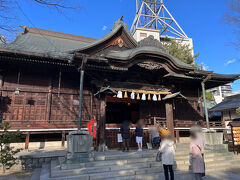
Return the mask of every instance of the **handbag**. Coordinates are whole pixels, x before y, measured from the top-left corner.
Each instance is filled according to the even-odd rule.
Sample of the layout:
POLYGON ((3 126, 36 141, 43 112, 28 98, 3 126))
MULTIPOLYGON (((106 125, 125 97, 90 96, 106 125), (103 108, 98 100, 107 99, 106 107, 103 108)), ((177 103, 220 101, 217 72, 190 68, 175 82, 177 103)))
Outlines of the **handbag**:
MULTIPOLYGON (((205 167, 204 156, 204 154, 201 154, 203 158, 204 168, 204 173, 202 173, 202 177, 205 177, 206 176, 205 169, 206 165, 205 167)), ((200 153, 202 151, 200 147, 197 145, 198 149, 199 147, 200 153)))
POLYGON ((156 157, 156 161, 159 162, 163 161, 162 160, 162 154, 159 150, 156 157))

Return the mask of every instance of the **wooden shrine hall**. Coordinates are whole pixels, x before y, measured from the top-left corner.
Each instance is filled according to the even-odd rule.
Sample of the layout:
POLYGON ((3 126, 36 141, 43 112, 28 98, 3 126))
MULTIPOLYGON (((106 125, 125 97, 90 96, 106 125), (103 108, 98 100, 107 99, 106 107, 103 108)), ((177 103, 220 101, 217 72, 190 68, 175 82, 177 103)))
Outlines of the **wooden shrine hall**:
MULTIPOLYGON (((141 119, 145 121, 146 127, 144 142, 148 141, 147 127, 154 124, 158 124, 162 127, 168 127, 179 138, 179 131, 185 131, 200 120, 204 120, 202 101, 202 91, 201 84, 203 80, 207 78, 204 86, 208 89, 229 83, 239 78, 239 75, 229 75, 215 74, 209 71, 203 71, 182 62, 169 54, 163 47, 162 43, 150 36, 137 43, 122 20, 117 20, 109 34, 99 39, 90 38, 23 26, 23 30, 12 43, 5 45, 0 45, 0 94, 1 98, 0 115, 1 121, 9 121, 12 130, 21 130, 26 135, 26 149, 29 140, 33 135, 40 134, 42 138, 58 133, 64 142, 66 133, 77 129, 79 116, 79 98, 80 72, 84 71, 83 95, 81 128, 86 128, 87 122, 94 118, 97 122, 97 138, 94 143, 95 147, 100 144, 105 144, 110 148, 118 148, 117 137, 121 123, 126 119, 131 120, 133 129, 135 123, 141 119)), ((224 128, 223 122, 210 122, 211 128, 224 128)), ((134 137, 131 143, 134 147, 134 137)))

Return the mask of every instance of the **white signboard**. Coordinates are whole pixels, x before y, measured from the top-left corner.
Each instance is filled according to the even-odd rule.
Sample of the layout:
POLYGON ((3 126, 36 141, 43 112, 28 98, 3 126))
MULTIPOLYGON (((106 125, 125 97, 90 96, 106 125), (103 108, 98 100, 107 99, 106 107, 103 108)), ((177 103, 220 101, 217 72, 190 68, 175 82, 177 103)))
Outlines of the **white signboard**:
POLYGON ((228 126, 231 121, 225 121, 225 128, 227 129, 227 133, 230 134, 231 134, 231 128, 232 127, 228 126))
POLYGON ((123 142, 122 139, 122 135, 121 134, 117 134, 118 142, 118 143, 123 142))

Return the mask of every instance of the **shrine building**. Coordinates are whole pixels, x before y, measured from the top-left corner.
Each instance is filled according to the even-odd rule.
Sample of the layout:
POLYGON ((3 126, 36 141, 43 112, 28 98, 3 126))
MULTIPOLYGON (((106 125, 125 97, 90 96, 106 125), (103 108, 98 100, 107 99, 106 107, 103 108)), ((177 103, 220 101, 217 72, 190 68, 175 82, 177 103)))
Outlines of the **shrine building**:
MULTIPOLYGON (((202 102, 202 90, 201 83, 205 80, 205 87, 208 89, 230 83, 238 79, 240 75, 232 75, 216 74, 211 71, 204 71, 183 62, 169 54, 160 41, 150 36, 138 42, 135 40, 124 22, 121 19, 115 22, 110 32, 100 39, 96 39, 29 27, 23 27, 23 30, 12 43, 5 45, 0 45, 0 87, 1 105, 0 113, 1 121, 9 121, 12 130, 19 130, 26 134, 26 148, 33 137, 40 140, 59 137, 64 143, 65 137, 69 132, 77 129, 79 122, 79 100, 80 72, 84 71, 83 96, 81 129, 87 128, 87 123, 92 119, 97 120, 97 136, 93 146, 104 144, 110 148, 119 147, 117 136, 122 122, 127 119, 132 122, 132 146, 136 146, 133 135, 135 124, 138 120, 145 120, 144 143, 148 142, 148 126, 157 124, 161 127, 168 127, 178 140, 193 125, 202 119, 205 123, 202 102)), ((210 122, 210 127, 219 130, 224 130, 224 125, 222 121, 210 122)))

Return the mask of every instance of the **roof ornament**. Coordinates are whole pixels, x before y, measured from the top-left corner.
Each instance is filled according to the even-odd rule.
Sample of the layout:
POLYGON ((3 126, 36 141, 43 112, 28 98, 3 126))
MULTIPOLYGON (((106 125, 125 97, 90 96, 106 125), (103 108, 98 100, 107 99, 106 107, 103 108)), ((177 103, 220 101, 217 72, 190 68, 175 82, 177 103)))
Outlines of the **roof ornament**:
POLYGON ((119 25, 123 25, 123 23, 126 27, 127 26, 125 22, 124 24, 123 17, 124 19, 124 14, 121 14, 123 15, 119 18, 121 19, 118 19, 118 20, 114 22, 114 25, 112 29, 111 30, 111 31, 117 27, 119 25))
POLYGON ((120 19, 120 21, 123 21, 124 15, 123 13, 120 19))
POLYGON ((166 51, 163 46, 161 42, 158 40, 154 38, 155 37, 151 35, 146 38, 138 42, 138 47, 142 47, 147 46, 155 47, 160 49, 166 51))

